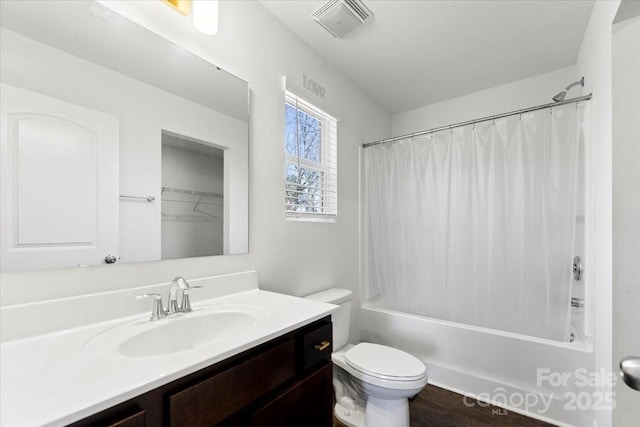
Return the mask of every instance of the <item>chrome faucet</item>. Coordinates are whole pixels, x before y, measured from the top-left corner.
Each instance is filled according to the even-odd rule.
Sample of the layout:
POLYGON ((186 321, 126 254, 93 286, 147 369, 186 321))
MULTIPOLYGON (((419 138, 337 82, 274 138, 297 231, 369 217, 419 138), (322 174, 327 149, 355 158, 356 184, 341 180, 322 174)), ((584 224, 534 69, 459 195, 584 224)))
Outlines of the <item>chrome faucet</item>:
POLYGON ((156 293, 137 296, 138 299, 153 297, 154 299, 154 303, 151 316, 149 320, 153 321, 161 319, 171 314, 178 313, 187 313, 192 311, 190 303, 189 293, 190 289, 199 288, 203 286, 190 286, 184 277, 178 276, 172 280, 168 293, 167 309, 164 309, 161 295, 156 293), (180 303, 178 305, 178 292, 182 290, 182 295, 180 303))

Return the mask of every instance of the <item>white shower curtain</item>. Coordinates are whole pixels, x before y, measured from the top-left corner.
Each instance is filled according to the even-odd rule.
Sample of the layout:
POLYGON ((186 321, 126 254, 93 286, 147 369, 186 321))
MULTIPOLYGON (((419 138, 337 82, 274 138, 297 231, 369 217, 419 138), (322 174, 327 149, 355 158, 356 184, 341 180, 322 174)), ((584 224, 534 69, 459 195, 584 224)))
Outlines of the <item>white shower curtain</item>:
POLYGON ((364 155, 368 234, 369 285, 380 294, 386 308, 430 317, 556 340, 568 339, 577 193, 578 155, 585 103, 556 107, 411 138, 367 148, 364 155))

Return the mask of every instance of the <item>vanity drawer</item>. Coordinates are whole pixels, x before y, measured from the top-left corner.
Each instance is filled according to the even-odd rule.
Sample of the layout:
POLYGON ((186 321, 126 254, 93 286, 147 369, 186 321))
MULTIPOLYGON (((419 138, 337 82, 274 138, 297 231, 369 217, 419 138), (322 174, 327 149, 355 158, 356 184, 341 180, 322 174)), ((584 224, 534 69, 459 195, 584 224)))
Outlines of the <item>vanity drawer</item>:
POLYGON ((135 413, 127 417, 117 421, 108 424, 108 427, 145 427, 145 410, 140 410, 135 413))
POLYGON ((146 411, 143 409, 136 408, 123 411, 119 410, 108 410, 75 423, 70 424, 68 427, 145 427, 145 417, 146 411))
POLYGON ((322 362, 331 361, 331 356, 333 348, 332 339, 332 323, 329 321, 321 325, 317 325, 312 329, 304 332, 301 339, 302 353, 302 369, 306 370, 322 362))
POLYGON ((291 338, 250 359, 238 364, 233 367, 169 397, 169 418, 171 427, 187 427, 210 426, 220 422, 229 416, 237 412, 255 400, 275 389, 296 376, 294 349, 294 342, 291 338))

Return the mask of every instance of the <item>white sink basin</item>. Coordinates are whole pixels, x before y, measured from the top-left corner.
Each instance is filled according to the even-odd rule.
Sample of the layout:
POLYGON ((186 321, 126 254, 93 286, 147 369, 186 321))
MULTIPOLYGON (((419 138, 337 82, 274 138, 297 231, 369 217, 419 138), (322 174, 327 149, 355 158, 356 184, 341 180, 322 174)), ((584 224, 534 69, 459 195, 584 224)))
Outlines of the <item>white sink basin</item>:
POLYGON ((191 350, 204 344, 223 339, 249 325, 257 319, 248 313, 228 311, 230 312, 216 312, 196 317, 185 316, 165 323, 159 324, 156 328, 141 332, 124 341, 118 348, 120 354, 131 357, 142 357, 155 356, 191 350))
POLYGON ((97 334, 86 342, 84 348, 86 354, 103 354, 115 353, 125 357, 153 357, 194 350, 203 346, 211 345, 239 335, 265 315, 258 307, 230 304, 221 304, 195 309, 190 313, 174 314, 160 320, 152 321, 138 319, 124 323, 97 334))

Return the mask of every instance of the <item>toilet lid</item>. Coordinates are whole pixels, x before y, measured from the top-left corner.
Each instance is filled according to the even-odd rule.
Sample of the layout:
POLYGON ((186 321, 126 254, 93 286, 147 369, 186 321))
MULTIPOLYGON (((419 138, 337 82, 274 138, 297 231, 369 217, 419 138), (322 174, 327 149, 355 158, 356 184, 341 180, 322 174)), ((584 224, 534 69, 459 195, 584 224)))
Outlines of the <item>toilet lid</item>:
POLYGON ((424 378, 426 371, 425 365, 419 360, 413 356, 400 350, 390 347, 382 345, 370 343, 360 343, 347 351, 344 355, 347 364, 353 368, 368 375, 379 378, 400 381, 410 381, 424 378))

